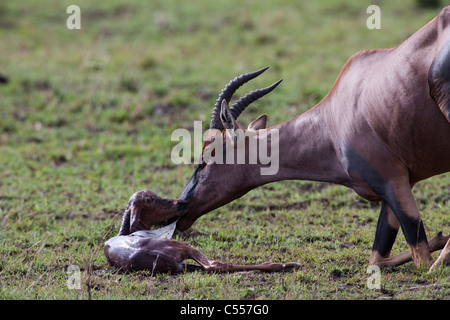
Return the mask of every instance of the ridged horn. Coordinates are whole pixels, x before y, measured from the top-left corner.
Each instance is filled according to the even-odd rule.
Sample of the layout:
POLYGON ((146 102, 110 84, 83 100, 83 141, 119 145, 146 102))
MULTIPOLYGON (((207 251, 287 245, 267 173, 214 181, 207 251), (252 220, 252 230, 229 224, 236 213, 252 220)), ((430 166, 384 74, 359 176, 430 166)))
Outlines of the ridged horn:
POLYGON ((217 100, 212 113, 210 125, 210 129, 223 129, 223 126, 220 120, 220 113, 222 101, 224 98, 228 102, 230 101, 232 96, 238 88, 247 82, 254 78, 258 76, 270 67, 266 67, 262 69, 254 72, 241 75, 237 77, 230 81, 222 91, 217 100))
POLYGON ((265 95, 269 93, 274 89, 281 83, 283 79, 280 79, 280 80, 268 87, 261 89, 256 90, 249 93, 242 97, 232 105, 230 109, 231 113, 235 120, 236 120, 244 109, 253 102, 257 100, 265 95))

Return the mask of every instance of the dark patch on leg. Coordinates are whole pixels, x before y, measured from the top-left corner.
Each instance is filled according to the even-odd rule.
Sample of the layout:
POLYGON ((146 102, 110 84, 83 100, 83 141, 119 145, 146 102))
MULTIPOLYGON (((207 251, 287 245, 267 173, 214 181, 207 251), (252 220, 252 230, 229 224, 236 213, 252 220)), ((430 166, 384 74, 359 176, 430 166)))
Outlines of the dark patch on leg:
POLYGON ((430 67, 429 72, 428 79, 429 77, 429 82, 433 82, 433 78, 438 77, 442 78, 445 82, 450 82, 450 41, 447 41, 439 50, 436 55, 430 67))
POLYGON ((409 217, 398 201, 394 191, 387 181, 364 159, 352 147, 346 146, 345 152, 348 162, 348 172, 356 172, 379 197, 389 204, 399 222, 408 244, 415 247, 419 242, 426 241, 426 234, 421 219, 417 219, 409 217))
POLYGON ((377 251, 382 257, 387 257, 389 254, 395 241, 398 232, 398 228, 394 228, 389 224, 388 219, 388 206, 386 202, 387 201, 383 201, 379 218, 377 226, 375 238, 373 246, 373 251, 377 251))
POLYGON ((435 99, 445 116, 450 120, 450 41, 447 41, 439 50, 436 55, 430 67, 428 75, 428 81, 430 89, 430 95, 435 99))
POLYGON ((400 223, 402 227, 402 229, 405 235, 406 240, 408 244, 413 246, 417 246, 418 243, 422 242, 427 241, 426 233, 425 232, 423 223, 421 219, 413 219, 406 216, 405 216, 400 223))

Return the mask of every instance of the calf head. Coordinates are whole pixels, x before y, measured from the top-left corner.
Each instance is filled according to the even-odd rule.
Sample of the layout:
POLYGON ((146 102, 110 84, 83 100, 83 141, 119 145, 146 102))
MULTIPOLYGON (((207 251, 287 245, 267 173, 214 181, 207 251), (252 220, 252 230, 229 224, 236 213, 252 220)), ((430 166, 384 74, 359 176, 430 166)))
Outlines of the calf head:
POLYGON ((179 199, 168 199, 160 197, 155 193, 149 190, 143 190, 135 193, 130 198, 123 217, 122 224, 118 235, 127 235, 139 230, 148 230, 152 226, 168 219, 183 215, 186 208, 186 202, 179 199))

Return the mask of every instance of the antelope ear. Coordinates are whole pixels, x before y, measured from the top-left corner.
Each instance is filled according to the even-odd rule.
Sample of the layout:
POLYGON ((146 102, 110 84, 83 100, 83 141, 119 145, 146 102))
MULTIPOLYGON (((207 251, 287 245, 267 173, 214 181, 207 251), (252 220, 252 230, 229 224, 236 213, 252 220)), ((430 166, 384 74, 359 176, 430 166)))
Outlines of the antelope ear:
POLYGON ((127 209, 124 213, 122 221, 122 224, 119 231, 118 235, 126 235, 130 234, 130 211, 127 207, 127 209))
POLYGON ((228 130, 229 129, 235 130, 239 128, 236 122, 236 121, 232 115, 227 102, 224 98, 221 105, 220 119, 224 128, 228 130))
POLYGON ((266 128, 267 116, 266 114, 263 114, 255 120, 253 121, 249 124, 247 129, 250 130, 255 130, 264 129, 266 128))

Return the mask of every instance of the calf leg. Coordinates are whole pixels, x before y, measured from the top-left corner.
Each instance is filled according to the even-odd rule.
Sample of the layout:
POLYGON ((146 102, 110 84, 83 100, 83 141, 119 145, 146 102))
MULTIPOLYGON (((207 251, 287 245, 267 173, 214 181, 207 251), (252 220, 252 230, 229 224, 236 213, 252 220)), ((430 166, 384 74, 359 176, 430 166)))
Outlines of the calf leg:
POLYGON ((300 265, 296 263, 291 262, 287 263, 264 263, 260 264, 240 265, 236 265, 222 262, 218 261, 211 261, 210 266, 205 270, 210 271, 216 271, 220 272, 223 271, 227 272, 240 271, 249 271, 256 270, 269 272, 273 272, 286 270, 290 270, 299 267, 300 265))
POLYGON ((190 247, 187 253, 187 258, 193 259, 200 264, 205 271, 212 272, 225 272, 248 271, 255 270, 271 272, 287 270, 299 267, 299 264, 290 262, 291 263, 266 263, 250 265, 236 265, 219 261, 210 260, 202 253, 194 248, 190 247))

